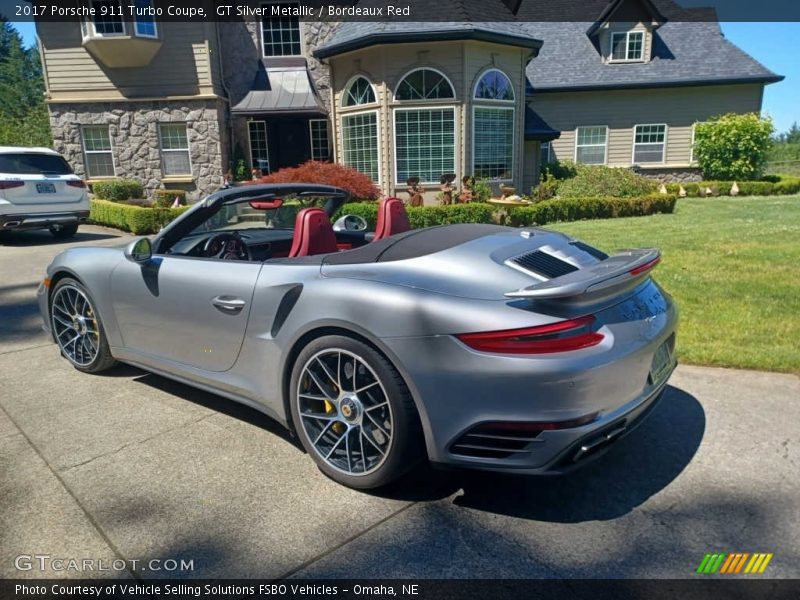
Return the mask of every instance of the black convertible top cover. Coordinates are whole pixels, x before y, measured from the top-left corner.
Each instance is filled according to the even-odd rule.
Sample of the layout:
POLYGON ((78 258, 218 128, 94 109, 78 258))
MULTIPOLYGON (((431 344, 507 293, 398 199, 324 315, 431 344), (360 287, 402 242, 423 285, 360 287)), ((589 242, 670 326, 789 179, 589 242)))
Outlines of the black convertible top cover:
POLYGON ((341 265, 386 262, 415 258, 445 250, 479 238, 508 230, 506 227, 486 224, 455 224, 412 230, 383 239, 352 250, 322 256, 322 264, 327 265, 341 265))

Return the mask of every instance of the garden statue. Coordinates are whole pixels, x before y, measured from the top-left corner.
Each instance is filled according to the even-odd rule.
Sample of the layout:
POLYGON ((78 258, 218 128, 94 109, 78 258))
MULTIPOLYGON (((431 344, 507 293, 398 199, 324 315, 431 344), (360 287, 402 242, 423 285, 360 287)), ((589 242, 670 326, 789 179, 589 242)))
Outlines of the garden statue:
POLYGON ((475 181, 474 177, 470 176, 466 176, 462 178, 462 189, 459 194, 458 199, 459 203, 467 203, 471 202, 474 198, 474 187, 475 181))
POLYGON ((424 205, 423 194, 425 193, 425 189, 421 186, 419 177, 410 177, 406 183, 408 187, 409 201, 409 205, 413 207, 422 206, 424 205))
POLYGON ((679 197, 684 198, 687 196, 687 192, 683 185, 680 185, 679 192, 679 197))
POLYGON ((442 196, 441 197, 441 205, 449 205, 453 203, 453 194, 454 188, 452 184, 456 178, 455 174, 442 175, 440 180, 442 196))
POLYGON ((668 190, 665 184, 662 182, 659 187, 658 190, 660 194, 667 194, 668 192, 668 190))
POLYGON ((730 195, 735 197, 739 195, 740 191, 740 189, 737 182, 734 182, 732 187, 730 191, 730 195))

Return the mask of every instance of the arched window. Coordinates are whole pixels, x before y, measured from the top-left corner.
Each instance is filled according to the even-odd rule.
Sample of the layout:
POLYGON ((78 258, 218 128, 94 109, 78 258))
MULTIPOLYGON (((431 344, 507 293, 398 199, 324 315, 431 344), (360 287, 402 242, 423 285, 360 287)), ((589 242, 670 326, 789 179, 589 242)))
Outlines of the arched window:
POLYGON ((376 98, 375 93, 373 88, 369 81, 363 76, 356 76, 350 83, 345 90, 342 102, 343 107, 348 107, 376 103, 376 98))
POLYGON ((408 73, 401 81, 396 90, 395 99, 399 101, 454 99, 455 95, 452 85, 445 75, 435 70, 426 68, 421 68, 408 73))
POLYGON ((490 69, 481 76, 475 86, 473 97, 473 175, 478 178, 504 181, 513 179, 513 172, 515 141, 514 126, 515 120, 514 91, 510 79, 498 69, 490 69))
POLYGON ((495 68, 485 72, 475 85, 474 99, 479 100, 514 101, 514 91, 510 80, 505 74, 495 68))
POLYGON ((456 112, 454 106, 443 106, 438 100, 455 100, 454 88, 445 75, 435 70, 422 68, 414 71, 403 77, 396 89, 395 98, 399 102, 414 101, 414 106, 394 108, 396 184, 404 185, 409 178, 418 177, 425 183, 439 183, 442 175, 455 173, 455 148, 456 112))

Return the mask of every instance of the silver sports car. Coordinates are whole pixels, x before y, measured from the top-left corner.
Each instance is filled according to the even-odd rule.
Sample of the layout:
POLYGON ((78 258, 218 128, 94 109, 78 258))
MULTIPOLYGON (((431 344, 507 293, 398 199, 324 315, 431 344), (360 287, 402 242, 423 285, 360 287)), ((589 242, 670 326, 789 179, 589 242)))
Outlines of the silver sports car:
POLYGON ((345 215, 332 226, 330 218, 347 198, 346 192, 326 185, 248 185, 218 192, 195 205, 152 239, 140 238, 124 248, 73 248, 55 256, 37 293, 42 315, 63 356, 82 372, 98 373, 121 361, 260 409, 293 431, 324 473, 349 487, 372 488, 388 483, 425 458, 435 464, 531 474, 563 473, 589 460, 633 428, 659 399, 675 366, 676 309, 670 297, 649 277, 661 258, 658 249, 628 250, 611 256, 568 236, 543 229, 466 224, 411 230, 401 201, 391 198, 380 203, 376 232, 369 232, 362 218, 345 215))

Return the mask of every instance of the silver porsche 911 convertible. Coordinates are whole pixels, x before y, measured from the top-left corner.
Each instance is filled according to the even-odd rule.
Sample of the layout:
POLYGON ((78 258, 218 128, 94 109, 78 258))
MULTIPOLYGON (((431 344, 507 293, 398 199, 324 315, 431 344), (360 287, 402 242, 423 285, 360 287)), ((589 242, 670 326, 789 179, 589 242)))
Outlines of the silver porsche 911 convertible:
POLYGON ((45 324, 64 357, 82 372, 98 373, 121 361, 263 410, 295 433, 324 474, 353 488, 373 488, 389 483, 426 457, 433 464, 532 474, 563 473, 594 457, 635 426, 658 401, 675 366, 676 309, 671 299, 649 276, 661 258, 658 249, 632 250, 611 255, 562 234, 542 229, 463 224, 411 230, 402 202, 392 198, 380 203, 376 231, 368 232, 364 219, 347 214, 332 224, 330 218, 348 198, 339 188, 303 184, 243 186, 217 192, 191 208, 152 239, 140 238, 124 248, 72 248, 55 257, 37 294, 45 324))

